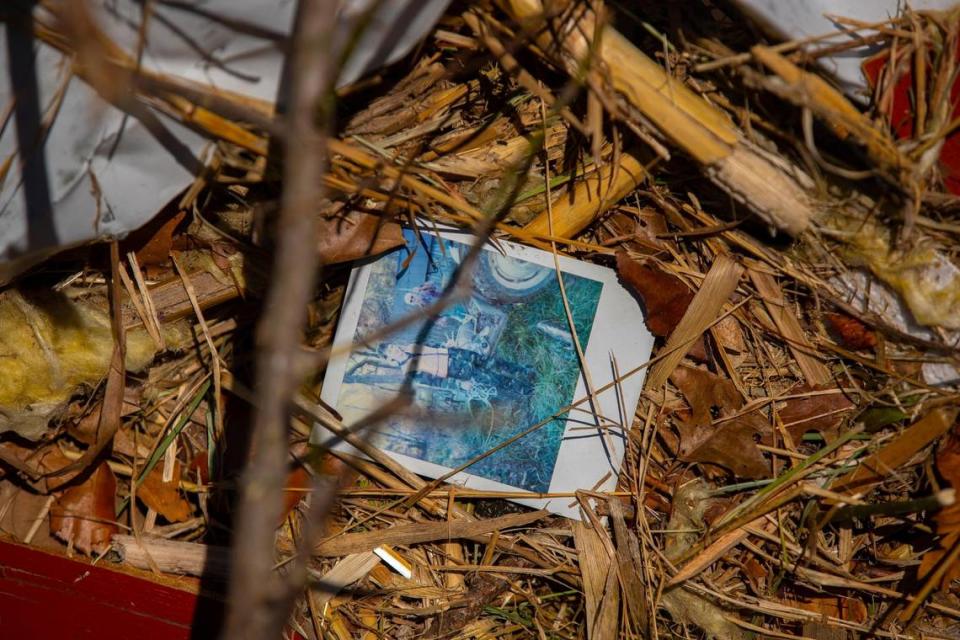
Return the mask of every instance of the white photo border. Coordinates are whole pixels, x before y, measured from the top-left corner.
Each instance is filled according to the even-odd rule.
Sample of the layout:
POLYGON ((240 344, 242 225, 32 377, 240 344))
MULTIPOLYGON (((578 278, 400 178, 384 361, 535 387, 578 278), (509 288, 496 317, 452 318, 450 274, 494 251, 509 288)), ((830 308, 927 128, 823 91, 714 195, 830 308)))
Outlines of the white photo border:
MULTIPOLYGON (((549 493, 571 493, 578 490, 608 491, 615 488, 627 436, 618 425, 630 428, 641 396, 646 369, 640 367, 649 361, 654 341, 646 326, 640 304, 619 282, 616 271, 558 254, 560 271, 594 280, 603 284, 590 337, 585 347, 584 358, 595 390, 609 388, 597 392, 594 399, 603 424, 618 423, 609 428, 599 429, 587 399, 568 413, 563 438, 557 456, 549 489, 549 493), (614 385, 613 357, 623 380, 614 385), (621 401, 628 415, 621 416, 621 401)), ((350 352, 354 339, 372 269, 372 262, 355 268, 351 273, 334 342, 335 356, 329 362, 321 393, 322 401, 336 409, 350 352)), ((493 251, 502 250, 505 254, 555 270, 554 255, 549 252, 499 239, 495 246, 489 242, 481 250, 493 251)), ((516 502, 577 519, 581 513, 573 497, 557 498, 510 498, 516 502)), ((529 493, 520 488, 470 474, 469 469, 451 477, 448 482, 464 487, 484 490, 529 493)), ((434 478, 447 474, 450 468, 389 451, 384 452, 415 473, 434 478)), ((360 456, 359 452, 317 424, 310 439, 313 444, 329 446, 360 456)), ((464 231, 427 229, 421 226, 418 232, 469 245, 476 241, 476 237, 464 231)), ((587 398, 587 387, 581 371, 572 402, 587 398)))

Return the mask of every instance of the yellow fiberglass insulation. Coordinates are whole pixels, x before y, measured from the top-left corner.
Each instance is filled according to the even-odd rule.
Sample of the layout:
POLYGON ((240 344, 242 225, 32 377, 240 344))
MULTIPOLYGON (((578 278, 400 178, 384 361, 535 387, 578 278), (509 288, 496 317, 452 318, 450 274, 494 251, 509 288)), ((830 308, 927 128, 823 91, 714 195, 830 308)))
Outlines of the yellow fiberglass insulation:
POLYGON ((916 231, 909 240, 895 242, 891 229, 873 220, 847 214, 838 214, 825 221, 824 231, 842 240, 845 244, 843 252, 849 263, 868 268, 875 276, 896 291, 901 296, 917 323, 928 326, 939 326, 948 329, 960 329, 960 270, 949 258, 943 247, 916 231))
MULTIPOLYGON (((104 301, 74 300, 63 294, 48 291, 28 294, 11 289, 0 294, 0 432, 12 431, 25 438, 36 439, 44 434, 50 420, 59 414, 74 394, 83 389, 95 386, 106 375, 113 349, 113 337, 104 301)), ((140 371, 152 362, 158 348, 141 325, 126 332, 126 370, 133 372, 140 371)), ((188 323, 177 323, 163 327, 168 344, 184 344, 189 335, 188 323)))

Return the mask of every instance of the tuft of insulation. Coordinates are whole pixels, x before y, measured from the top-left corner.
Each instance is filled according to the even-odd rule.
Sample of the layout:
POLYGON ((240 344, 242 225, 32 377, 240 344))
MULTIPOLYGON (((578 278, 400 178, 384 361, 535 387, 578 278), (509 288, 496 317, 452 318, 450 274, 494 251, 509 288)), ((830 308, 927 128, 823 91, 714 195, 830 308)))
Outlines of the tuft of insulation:
MULTIPOLYGON (((26 293, 11 289, 0 293, 0 357, 4 374, 0 378, 0 433, 11 431, 24 438, 35 440, 43 436, 50 421, 59 415, 73 396, 85 388, 93 387, 106 375, 114 346, 109 317, 101 299, 74 300, 62 293, 46 291, 26 293)), ((157 355, 157 347, 146 330, 142 326, 126 331, 126 366, 128 372, 142 371, 157 355)), ((190 337, 190 326, 185 321, 163 325, 164 337, 168 344, 185 344, 190 337)))

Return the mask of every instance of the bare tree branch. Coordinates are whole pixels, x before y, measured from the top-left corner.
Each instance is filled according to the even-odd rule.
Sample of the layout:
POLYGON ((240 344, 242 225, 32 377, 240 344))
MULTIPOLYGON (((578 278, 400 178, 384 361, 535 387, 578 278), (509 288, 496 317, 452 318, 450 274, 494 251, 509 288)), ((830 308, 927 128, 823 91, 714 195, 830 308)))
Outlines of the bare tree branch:
POLYGON ((232 640, 243 638, 279 638, 296 591, 274 571, 274 551, 276 524, 280 520, 288 450, 288 428, 292 397, 299 382, 295 365, 307 307, 314 288, 318 258, 316 254, 316 220, 313 212, 323 193, 322 178, 328 161, 325 139, 334 74, 331 26, 336 24, 337 0, 301 0, 291 62, 291 100, 285 126, 284 181, 272 280, 258 332, 256 387, 258 397, 254 425, 252 456, 245 474, 242 499, 235 527, 228 618, 222 637, 232 640))

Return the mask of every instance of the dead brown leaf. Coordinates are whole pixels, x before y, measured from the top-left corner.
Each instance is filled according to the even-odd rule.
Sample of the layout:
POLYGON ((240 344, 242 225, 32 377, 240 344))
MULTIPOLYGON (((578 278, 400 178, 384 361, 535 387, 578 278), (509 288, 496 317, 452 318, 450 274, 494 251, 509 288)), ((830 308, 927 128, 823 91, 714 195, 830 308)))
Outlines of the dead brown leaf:
POLYGON ((60 475, 47 475, 71 464, 70 459, 63 455, 56 443, 51 443, 45 446, 33 447, 24 446, 11 441, 5 441, 0 444, 3 460, 18 469, 26 469, 28 474, 39 476, 38 489, 44 493, 53 491, 69 482, 78 474, 80 470, 73 470, 60 475))
POLYGON ((148 269, 162 266, 167 264, 177 230, 186 217, 186 211, 178 211, 164 220, 161 218, 131 235, 124 245, 135 247, 137 261, 142 268, 148 269))
MULTIPOLYGON (((788 399, 778 412, 784 427, 796 444, 805 433, 812 431, 820 433, 829 444, 838 436, 838 431, 846 416, 856 407, 844 394, 838 391, 834 393, 820 394, 788 399)), ((826 390, 822 387, 813 390, 805 384, 792 390, 790 395, 797 395, 811 391, 826 390)))
POLYGON ((317 246, 322 264, 335 264, 380 254, 403 245, 404 241, 401 228, 396 222, 385 220, 382 216, 357 211, 353 211, 344 216, 320 217, 318 224, 318 239, 317 246))
POLYGON ((644 254, 652 254, 663 250, 669 245, 660 237, 666 235, 669 231, 665 219, 659 211, 647 208, 620 207, 608 215, 606 220, 614 237, 622 238, 632 251, 644 254))
POLYGON ((769 475, 769 467, 757 445, 758 441, 767 442, 772 434, 771 426, 759 413, 752 412, 726 420, 721 419, 735 414, 744 406, 744 400, 732 382, 702 369, 687 367, 679 367, 671 374, 670 379, 683 395, 691 409, 690 418, 677 420, 676 425, 680 435, 679 458, 684 461, 714 464, 729 470, 739 477, 748 478, 760 478, 769 475), (723 420, 714 425, 714 418, 723 420))
POLYGON ((781 602, 789 606, 818 614, 860 624, 864 623, 868 618, 868 612, 864 603, 861 599, 829 595, 810 595, 801 597, 781 598, 781 602))
MULTIPOLYGON (((114 514, 116 490, 116 478, 104 460, 85 478, 78 480, 82 470, 73 470, 60 475, 49 475, 43 480, 46 490, 57 496, 49 512, 50 531, 62 540, 73 545, 79 551, 90 554, 103 552, 110 543, 111 536, 118 531, 114 514), (56 490, 63 490, 58 496, 56 490)), ((68 467, 71 463, 54 442, 40 449, 23 447, 7 442, 1 444, 7 454, 24 462, 43 475, 68 467)))
POLYGON ((170 522, 182 522, 188 520, 192 514, 192 509, 190 504, 180 492, 179 483, 181 476, 181 466, 179 462, 175 462, 173 468, 170 481, 163 481, 163 465, 156 465, 137 488, 137 495, 147 507, 151 508, 170 522))
POLYGON ((623 251, 617 253, 617 270, 624 283, 641 297, 646 308, 646 322, 649 329, 654 335, 662 337, 668 336, 682 318, 694 296, 687 286, 679 279, 658 269, 646 265, 632 259, 623 251))
MULTIPOLYGON (((92 445, 96 443, 102 405, 102 401, 98 403, 68 425, 67 430, 71 436, 88 445, 92 445)), ((140 410, 140 405, 144 388, 137 386, 124 387, 124 395, 121 410, 121 417, 126 417, 140 410)), ((78 414, 83 409, 77 409, 78 414)))
POLYGON ((768 570, 752 555, 745 558, 743 566, 744 574, 758 592, 762 590, 768 577, 768 570))
POLYGON ((71 486, 56 499, 50 511, 50 528, 55 535, 83 553, 92 554, 102 553, 109 547, 112 535, 119 531, 115 521, 116 478, 107 463, 103 460, 86 479, 79 483, 71 486))
POLYGON ((285 487, 284 496, 284 505, 281 517, 281 523, 296 506, 312 487, 311 477, 304 467, 298 465, 288 474, 285 487))
POLYGON ((875 332, 871 331, 863 322, 851 316, 841 313, 830 313, 825 316, 828 324, 834 334, 836 334, 843 346, 855 350, 869 350, 875 348, 877 344, 877 338, 875 332))

